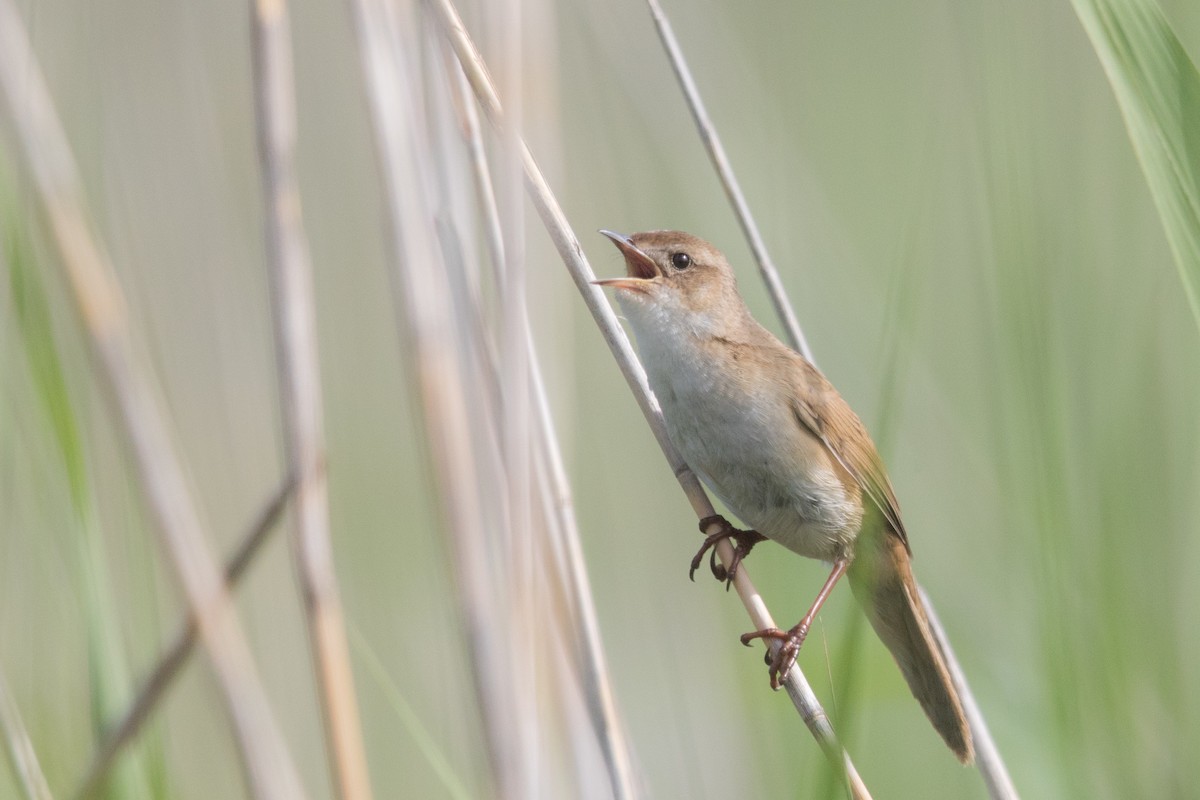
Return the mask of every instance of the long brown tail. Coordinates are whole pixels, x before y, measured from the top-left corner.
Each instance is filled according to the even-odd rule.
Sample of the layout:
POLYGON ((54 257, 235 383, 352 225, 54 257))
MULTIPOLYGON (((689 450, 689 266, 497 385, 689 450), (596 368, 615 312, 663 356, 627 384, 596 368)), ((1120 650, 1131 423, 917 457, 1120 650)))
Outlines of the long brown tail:
POLYGON ((974 757, 972 739, 959 698, 939 649, 930 632, 927 617, 912 574, 908 552, 899 537, 883 530, 879 536, 860 537, 855 558, 848 570, 852 589, 877 634, 894 657, 914 696, 919 702, 935 728, 963 764, 970 764, 974 757))

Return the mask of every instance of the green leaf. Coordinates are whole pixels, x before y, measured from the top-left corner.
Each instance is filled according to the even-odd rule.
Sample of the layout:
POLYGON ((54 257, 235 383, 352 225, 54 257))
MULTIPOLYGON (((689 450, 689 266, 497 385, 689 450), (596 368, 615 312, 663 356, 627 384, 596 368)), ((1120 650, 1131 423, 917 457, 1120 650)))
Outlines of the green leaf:
POLYGON ((1096 51, 1114 91, 1134 147, 1164 226, 1195 320, 1200 325, 1200 131, 1200 76, 1154 0, 1072 0, 1075 10, 1096 51))

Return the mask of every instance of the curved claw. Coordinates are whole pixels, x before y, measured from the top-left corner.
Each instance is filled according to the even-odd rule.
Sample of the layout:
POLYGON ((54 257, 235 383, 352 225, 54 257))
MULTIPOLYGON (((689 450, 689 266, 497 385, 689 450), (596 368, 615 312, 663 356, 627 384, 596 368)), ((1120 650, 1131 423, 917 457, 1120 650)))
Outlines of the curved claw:
MULTIPOLYGON (((735 538, 736 543, 733 556, 728 571, 723 565, 713 564, 713 575, 720 581, 725 581, 725 591, 729 590, 745 555, 749 553, 754 543, 743 544, 742 538, 735 538)), ((744 531, 743 534, 757 534, 752 531, 744 531)))
POLYGON ((706 535, 703 545, 691 561, 689 576, 694 582, 694 574, 701 564, 705 553, 709 553, 710 570, 716 579, 725 583, 728 592, 737 573, 738 568, 745 556, 749 554, 754 545, 767 538, 754 530, 742 530, 735 528, 719 514, 700 520, 699 527, 703 534, 711 524, 720 524, 721 528, 714 533, 706 535), (732 539, 734 543, 734 554, 728 569, 717 561, 716 545, 723 539, 732 539))
POLYGON ((717 551, 715 545, 710 552, 710 569, 714 577, 719 581, 726 581, 728 590, 728 584, 733 580, 730 576, 731 573, 727 571, 725 567, 717 561, 717 551))
POLYGON ((801 647, 808 633, 809 627, 803 620, 787 632, 775 628, 770 628, 744 634, 739 638, 743 645, 750 646, 753 640, 758 639, 779 641, 782 645, 772 654, 769 649, 764 660, 770 665, 769 673, 770 685, 773 690, 778 690, 797 659, 801 647))
MULTIPOLYGON (((720 515, 706 517, 699 522, 699 529, 703 534, 710 525, 717 523, 721 524, 721 529, 712 534, 707 534, 701 547, 692 560, 690 564, 689 578, 694 582, 694 573, 699 567, 706 552, 710 552, 710 567, 715 575, 717 574, 716 553, 715 545, 722 540, 734 536, 736 529, 720 515)), ((720 576, 718 580, 724 580, 720 576)))
POLYGON ((769 628, 761 630, 747 633, 740 635, 740 640, 743 645, 749 647, 754 639, 773 639, 783 641, 788 638, 788 634, 780 629, 776 628, 769 628))

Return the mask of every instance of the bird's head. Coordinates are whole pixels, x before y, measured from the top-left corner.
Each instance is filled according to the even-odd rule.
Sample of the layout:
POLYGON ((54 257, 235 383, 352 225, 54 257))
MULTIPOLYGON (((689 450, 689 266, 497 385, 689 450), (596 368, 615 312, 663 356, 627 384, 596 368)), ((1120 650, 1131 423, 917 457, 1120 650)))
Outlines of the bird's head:
POLYGON ((626 277, 597 280, 595 284, 617 289, 617 298, 640 338, 647 325, 660 329, 682 328, 700 334, 718 335, 723 326, 741 321, 745 307, 738 293, 733 271, 724 255, 711 244, 688 233, 662 230, 637 233, 627 236, 602 229, 602 234, 610 238, 626 259, 626 277))

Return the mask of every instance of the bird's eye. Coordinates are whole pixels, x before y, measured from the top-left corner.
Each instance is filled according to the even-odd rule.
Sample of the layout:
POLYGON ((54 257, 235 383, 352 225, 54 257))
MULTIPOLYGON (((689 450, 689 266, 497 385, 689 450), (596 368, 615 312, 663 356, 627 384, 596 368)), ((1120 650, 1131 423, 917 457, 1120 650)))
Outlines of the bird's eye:
POLYGON ((685 269, 691 265, 691 258, 687 253, 681 252, 677 252, 670 255, 671 262, 676 269, 685 269))

